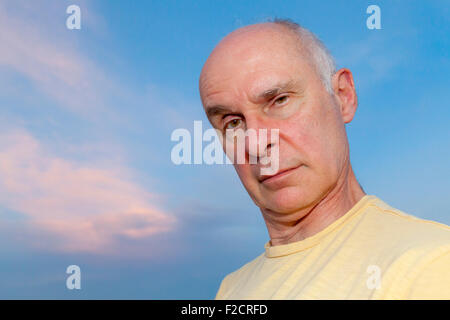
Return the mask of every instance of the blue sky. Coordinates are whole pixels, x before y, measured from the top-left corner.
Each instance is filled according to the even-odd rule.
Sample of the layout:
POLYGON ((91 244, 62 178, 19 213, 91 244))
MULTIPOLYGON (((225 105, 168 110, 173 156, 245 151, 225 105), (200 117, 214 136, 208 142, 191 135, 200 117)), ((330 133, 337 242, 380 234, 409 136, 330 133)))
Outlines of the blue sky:
POLYGON ((197 85, 201 68, 208 55, 221 38, 236 28, 275 17, 290 18, 316 33, 330 49, 340 67, 347 67, 354 73, 359 101, 357 115, 348 128, 352 163, 358 179, 367 193, 376 195, 391 205, 416 216, 449 224, 448 193, 450 189, 450 110, 448 106, 450 98, 450 6, 446 1, 101 1, 7 1, 0 2, 0 298, 113 299, 212 299, 223 277, 261 253, 268 236, 262 217, 248 196, 231 166, 186 165, 176 166, 170 160, 170 152, 175 143, 169 140, 175 128, 193 129, 193 120, 206 120, 200 102, 197 85), (68 290, 65 286, 67 265, 79 264, 82 274, 82 290, 68 290), (65 25, 67 5, 80 5, 82 30, 68 30, 65 25), (371 3, 381 7, 381 30, 368 30, 366 9, 371 3))

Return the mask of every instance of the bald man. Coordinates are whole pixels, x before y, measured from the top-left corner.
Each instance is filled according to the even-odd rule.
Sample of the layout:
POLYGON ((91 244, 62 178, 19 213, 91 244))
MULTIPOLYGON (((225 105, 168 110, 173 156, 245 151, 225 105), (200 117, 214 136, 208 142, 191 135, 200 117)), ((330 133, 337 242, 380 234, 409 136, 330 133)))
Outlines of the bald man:
POLYGON ((278 140, 265 139, 262 148, 251 148, 252 143, 261 144, 246 138, 244 163, 234 162, 235 170, 251 198, 260 209, 270 237, 260 255, 224 278, 215 299, 450 299, 450 228, 446 225, 420 219, 393 208, 374 195, 366 195, 357 181, 349 159, 349 147, 345 125, 353 120, 357 107, 357 97, 352 73, 344 68, 336 71, 333 59, 325 47, 311 32, 288 20, 275 21, 243 27, 226 36, 211 53, 202 70, 199 83, 202 102, 210 123, 222 135, 225 152, 237 142, 225 137, 226 133, 241 130, 278 130, 278 140), (275 150, 278 155, 278 170, 271 174, 261 174, 262 164, 257 160, 275 150))

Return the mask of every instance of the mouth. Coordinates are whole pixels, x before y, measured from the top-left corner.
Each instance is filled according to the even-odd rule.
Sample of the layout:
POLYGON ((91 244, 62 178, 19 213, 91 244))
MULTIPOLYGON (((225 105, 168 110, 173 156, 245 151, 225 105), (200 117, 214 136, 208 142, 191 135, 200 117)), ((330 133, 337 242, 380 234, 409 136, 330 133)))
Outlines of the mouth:
POLYGON ((298 166, 281 170, 276 173, 272 175, 264 175, 260 177, 259 181, 260 183, 272 181, 285 176, 289 174, 293 171, 301 166, 301 165, 298 166))

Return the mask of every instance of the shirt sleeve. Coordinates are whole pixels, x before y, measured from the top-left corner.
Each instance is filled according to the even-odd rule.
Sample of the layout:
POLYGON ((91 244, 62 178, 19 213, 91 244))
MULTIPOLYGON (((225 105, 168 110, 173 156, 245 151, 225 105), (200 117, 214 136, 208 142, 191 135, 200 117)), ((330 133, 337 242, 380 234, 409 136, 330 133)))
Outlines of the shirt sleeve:
POLYGON ((450 252, 447 252, 430 262, 423 270, 416 279, 412 285, 409 299, 415 300, 436 299, 443 299, 447 300, 450 299, 450 252))

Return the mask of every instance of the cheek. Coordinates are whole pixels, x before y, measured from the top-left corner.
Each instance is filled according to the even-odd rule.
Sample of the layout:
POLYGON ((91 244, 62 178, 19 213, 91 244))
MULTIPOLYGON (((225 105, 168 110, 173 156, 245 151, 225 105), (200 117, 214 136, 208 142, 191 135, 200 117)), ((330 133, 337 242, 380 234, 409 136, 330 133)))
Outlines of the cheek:
MULTIPOLYGON (((326 176, 334 176, 336 173, 337 154, 336 149, 340 135, 336 129, 336 125, 333 120, 333 116, 332 112, 320 112, 315 114, 299 114, 299 116, 290 119, 289 124, 285 127, 289 130, 286 134, 288 141, 299 154, 306 166, 318 174, 326 176)), ((323 110, 323 107, 317 106, 313 110, 323 110)))
POLYGON ((307 115, 302 115, 290 119, 289 123, 285 126, 286 130, 283 130, 285 134, 285 138, 290 145, 297 151, 300 153, 307 166, 312 166, 320 161, 323 147, 321 146, 322 142, 320 138, 320 126, 318 122, 314 117, 307 115))

